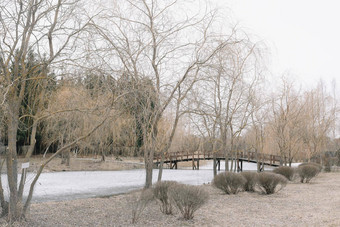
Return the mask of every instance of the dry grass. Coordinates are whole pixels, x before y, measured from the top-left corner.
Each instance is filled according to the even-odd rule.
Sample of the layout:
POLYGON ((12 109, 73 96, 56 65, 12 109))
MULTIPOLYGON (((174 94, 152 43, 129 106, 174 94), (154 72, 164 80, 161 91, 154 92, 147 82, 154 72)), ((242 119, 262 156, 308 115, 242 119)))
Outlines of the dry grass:
MULTIPOLYGON (((126 170, 133 169, 144 168, 143 160, 139 158, 130 157, 126 158, 124 157, 117 160, 112 156, 107 157, 105 162, 102 162, 100 156, 90 156, 86 157, 81 157, 77 158, 73 156, 70 161, 70 166, 67 166, 61 163, 61 158, 55 158, 44 168, 44 172, 50 172, 71 171, 105 171, 126 170)), ((29 171, 33 171, 38 169, 41 164, 46 160, 47 160, 50 155, 47 155, 45 158, 40 155, 38 156, 34 156, 30 161, 30 166, 29 171)), ((19 164, 24 160, 19 158, 19 164)))
MULTIPOLYGON (((191 169, 192 167, 192 162, 190 161, 188 162, 178 162, 178 168, 180 168, 191 169)), ((205 160, 200 160, 199 163, 200 166, 203 166, 207 164, 208 163, 210 162, 205 160)), ((196 163, 195 164, 196 166, 196 163)))
POLYGON ((138 223, 137 222, 138 220, 142 214, 142 213, 145 209, 153 200, 154 199, 152 190, 150 189, 144 189, 140 194, 138 198, 138 196, 132 197, 133 198, 129 201, 127 202, 130 204, 132 211, 131 216, 132 214, 131 220, 132 218, 132 224, 138 223))
MULTIPOLYGON (((143 158, 133 157, 120 157, 118 161, 114 156, 107 156, 105 162, 101 162, 101 156, 88 156, 86 157, 72 157, 70 161, 70 166, 61 165, 61 158, 55 158, 45 167, 44 172, 49 172, 72 171, 111 171, 122 170, 137 169, 144 168, 144 162, 143 158)), ((49 154, 44 159, 41 155, 33 157, 30 162, 30 166, 29 171, 37 170, 40 165, 51 155, 49 154)), ((192 162, 178 162, 178 169, 192 169, 192 162)), ((206 165, 207 161, 201 159, 200 166, 206 165)), ((21 162, 23 162, 23 158, 19 158, 19 167, 21 162)), ((168 168, 165 163, 164 168, 168 168)), ((7 168, 3 168, 4 170, 7 168)))

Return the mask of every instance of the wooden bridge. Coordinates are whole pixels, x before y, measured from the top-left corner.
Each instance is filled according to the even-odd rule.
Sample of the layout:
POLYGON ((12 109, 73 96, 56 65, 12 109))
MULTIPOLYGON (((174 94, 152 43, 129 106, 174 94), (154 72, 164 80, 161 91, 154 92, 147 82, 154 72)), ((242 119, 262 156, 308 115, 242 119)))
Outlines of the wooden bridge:
MULTIPOLYGON (((179 162, 192 162, 192 168, 199 170, 199 160, 215 160, 215 164, 218 170, 220 170, 220 162, 225 160, 225 155, 220 152, 196 152, 191 153, 187 153, 179 152, 166 154, 164 158, 163 163, 168 165, 170 169, 177 169, 179 162)), ((259 161, 260 167, 260 171, 264 171, 264 165, 274 166, 276 167, 280 165, 283 161, 281 157, 282 156, 267 154, 251 152, 236 152, 236 157, 229 158, 229 160, 233 159, 236 163, 237 167, 237 171, 239 172, 243 170, 243 162, 258 163, 259 161)), ((161 156, 159 155, 154 157, 154 165, 158 168, 161 163, 161 156)))

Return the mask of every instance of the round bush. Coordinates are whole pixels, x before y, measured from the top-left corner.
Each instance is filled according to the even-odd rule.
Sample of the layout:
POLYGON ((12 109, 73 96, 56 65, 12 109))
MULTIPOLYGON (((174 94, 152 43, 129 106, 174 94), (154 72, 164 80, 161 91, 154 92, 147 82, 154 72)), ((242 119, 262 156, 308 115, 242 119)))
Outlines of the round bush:
POLYGON ((261 191, 265 194, 272 194, 279 191, 285 187, 287 183, 287 179, 283 176, 279 174, 267 172, 263 172, 259 174, 258 175, 258 184, 261 191))
POLYGON ((299 165, 298 169, 298 173, 300 177, 300 182, 302 183, 306 183, 310 182, 311 179, 318 175, 319 172, 320 174, 320 168, 318 166, 311 164, 309 165, 307 164, 303 165, 299 165))
POLYGON ((340 148, 337 152, 336 150, 336 158, 337 158, 336 162, 336 166, 340 166, 340 148))
POLYGON ((290 181, 292 181, 294 176, 295 171, 294 170, 292 167, 286 166, 282 166, 280 167, 279 167, 273 170, 274 173, 282 175, 288 179, 290 181))
POLYGON ((332 168, 332 164, 330 158, 329 157, 325 159, 324 164, 324 171, 327 172, 331 172, 332 168))
POLYGON ((172 214, 172 204, 170 198, 169 192, 171 187, 173 187, 178 184, 177 182, 173 181, 160 181, 162 182, 158 182, 154 185, 153 190, 154 197, 160 202, 160 209, 162 213, 167 214, 172 214))
POLYGON ((244 185, 244 190, 250 192, 254 192, 255 190, 256 185, 258 181, 258 173, 256 172, 241 172, 240 174, 246 179, 246 183, 244 185))
POLYGON ((208 201, 209 197, 208 193, 201 188, 201 187, 189 185, 177 184, 170 188, 170 193, 172 200, 173 200, 175 205, 179 210, 183 216, 183 218, 188 220, 193 218, 194 216, 194 212, 200 208, 202 206, 208 201))
POLYGON ((301 163, 298 167, 304 166, 307 165, 312 165, 318 168, 319 172, 318 170, 319 174, 322 170, 322 166, 320 164, 312 162, 309 162, 305 163, 301 163))
POLYGON ((231 172, 224 172, 215 176, 212 183, 216 188, 220 189, 226 193, 227 194, 236 194, 245 187, 243 186, 245 185, 247 180, 240 174, 235 173, 231 172))

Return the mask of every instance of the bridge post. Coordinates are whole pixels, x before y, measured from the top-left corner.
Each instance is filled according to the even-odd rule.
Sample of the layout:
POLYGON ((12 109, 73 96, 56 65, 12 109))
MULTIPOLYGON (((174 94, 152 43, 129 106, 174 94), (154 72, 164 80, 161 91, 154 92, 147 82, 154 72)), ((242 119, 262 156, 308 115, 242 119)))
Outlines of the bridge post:
POLYGON ((243 170, 243 160, 241 159, 237 159, 237 172, 242 172, 243 170))
POLYGON ((260 172, 263 172, 264 170, 264 162, 260 162, 260 172))
POLYGON ((199 170, 199 157, 197 160, 197 168, 195 169, 199 170))
POLYGON ((218 159, 217 158, 215 162, 214 160, 214 166, 216 166, 219 172, 220 170, 220 160, 218 159))
POLYGON ((273 156, 271 154, 270 157, 270 165, 272 165, 273 156))

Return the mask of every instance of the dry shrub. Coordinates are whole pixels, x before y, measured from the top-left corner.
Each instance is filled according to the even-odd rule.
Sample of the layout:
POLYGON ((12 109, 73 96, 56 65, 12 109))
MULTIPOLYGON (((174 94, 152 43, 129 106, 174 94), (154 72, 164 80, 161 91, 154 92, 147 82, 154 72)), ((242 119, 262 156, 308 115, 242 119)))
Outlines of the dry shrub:
POLYGON ((132 207, 132 222, 133 224, 137 222, 141 214, 150 202, 153 201, 154 198, 153 193, 151 189, 146 189, 142 191, 139 197, 138 196, 134 196, 131 201, 129 201, 132 207))
POLYGON ((311 164, 306 164, 304 165, 299 165, 298 169, 298 173, 300 177, 300 182, 303 183, 305 182, 306 183, 310 182, 311 179, 318 175, 319 172, 320 174, 320 168, 318 166, 311 164))
POLYGON ((295 174, 294 168, 287 166, 283 166, 276 168, 273 172, 277 174, 283 175, 285 177, 290 181, 292 181, 294 177, 294 172, 295 174))
POLYGON ((159 201, 160 201, 160 209, 162 213, 167 214, 172 214, 172 205, 169 192, 171 187, 173 187, 177 185, 178 183, 174 181, 163 181, 156 183, 153 189, 153 193, 155 198, 159 201))
POLYGON ((306 163, 302 163, 297 167, 306 166, 304 165, 309 165, 310 167, 310 165, 314 166, 318 168, 318 170, 319 174, 322 170, 322 166, 320 164, 312 162, 308 162, 306 163))
POLYGON ((246 183, 244 185, 244 190, 250 192, 254 192, 255 190, 256 185, 258 181, 258 173, 256 172, 241 172, 240 174, 246 179, 246 183))
POLYGON ((201 188, 201 187, 189 185, 178 184, 175 186, 170 188, 170 192, 171 198, 174 202, 174 204, 179 210, 183 216, 184 219, 189 220, 193 218, 194 216, 194 212, 198 210, 201 207, 207 202, 209 197, 208 193, 201 188))
POLYGON ((336 151, 336 165, 339 166, 340 166, 340 149, 336 151))
POLYGON ((224 172, 215 176, 213 180, 213 184, 216 188, 220 189, 226 193, 227 194, 236 194, 241 190, 243 189, 245 184, 246 184, 247 180, 240 174, 235 173, 231 172, 224 172))
POLYGON ((279 174, 267 172, 263 172, 259 174, 258 175, 258 184, 261 191, 265 194, 272 194, 279 191, 285 187, 287 183, 287 179, 283 176, 279 174))
POLYGON ((330 158, 326 158, 324 164, 325 162, 324 167, 324 171, 327 172, 331 172, 332 166, 332 164, 330 158))

